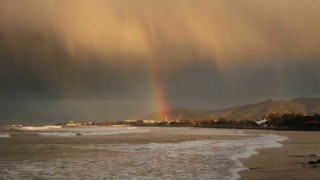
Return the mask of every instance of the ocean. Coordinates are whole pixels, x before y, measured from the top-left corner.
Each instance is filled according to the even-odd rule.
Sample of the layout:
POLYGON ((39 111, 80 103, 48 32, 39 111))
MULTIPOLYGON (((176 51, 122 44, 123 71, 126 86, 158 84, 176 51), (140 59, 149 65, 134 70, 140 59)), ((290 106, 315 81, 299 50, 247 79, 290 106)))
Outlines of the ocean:
POLYGON ((246 169, 239 160, 243 158, 248 158, 257 153, 258 148, 273 148, 282 147, 281 142, 288 138, 271 134, 244 134, 241 130, 225 129, 199 128, 121 127, 101 127, 67 128, 59 126, 50 126, 30 127, 2 128, 0 132, 0 179, 236 179, 240 178, 238 172, 246 169))

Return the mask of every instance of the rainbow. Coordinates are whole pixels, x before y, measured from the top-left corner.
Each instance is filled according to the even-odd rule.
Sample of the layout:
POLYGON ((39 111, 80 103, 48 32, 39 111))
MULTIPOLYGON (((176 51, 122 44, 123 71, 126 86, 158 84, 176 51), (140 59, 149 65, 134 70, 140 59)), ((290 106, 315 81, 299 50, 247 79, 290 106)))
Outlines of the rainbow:
POLYGON ((162 86, 162 84, 158 76, 158 75, 154 69, 153 63, 147 63, 148 68, 149 70, 151 86, 151 95, 153 102, 153 108, 155 112, 159 112, 158 115, 157 119, 160 120, 165 121, 167 118, 168 103, 166 97, 165 92, 162 86))
POLYGON ((160 80, 156 62, 157 62, 157 58, 151 45, 148 37, 145 32, 140 31, 140 36, 143 43, 144 54, 145 58, 144 57, 145 67, 146 71, 149 78, 150 86, 150 91, 153 103, 153 108, 154 112, 159 112, 158 115, 157 119, 162 121, 166 121, 167 119, 168 102, 165 93, 161 80, 160 80))

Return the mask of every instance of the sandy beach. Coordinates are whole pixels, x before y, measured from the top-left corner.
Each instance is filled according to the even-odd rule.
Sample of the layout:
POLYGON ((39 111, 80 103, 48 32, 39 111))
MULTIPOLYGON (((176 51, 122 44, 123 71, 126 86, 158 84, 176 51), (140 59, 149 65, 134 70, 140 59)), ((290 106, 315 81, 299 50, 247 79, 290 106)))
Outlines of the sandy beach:
MULTIPOLYGON (((241 175, 241 179, 319 179, 320 175, 320 167, 316 168, 311 168, 307 161, 315 161, 320 159, 320 132, 302 131, 286 131, 222 129, 204 128, 168 128, 150 127, 144 128, 132 129, 137 132, 131 133, 97 136, 68 136, 64 137, 54 136, 44 136, 39 134, 34 131, 21 131, 13 129, 2 129, 2 133, 9 133, 11 138, 1 138, 0 162, 4 162, 3 167, 7 168, 6 164, 15 162, 19 164, 27 162, 25 165, 27 169, 20 169, 19 172, 24 172, 20 177, 47 177, 36 172, 31 175, 28 163, 33 163, 36 167, 40 161, 40 167, 49 165, 46 161, 59 164, 49 164, 57 168, 64 163, 66 159, 74 164, 71 169, 78 166, 77 163, 87 162, 87 158, 92 159, 91 154, 95 154, 96 159, 95 162, 103 166, 107 162, 114 160, 117 163, 133 157, 124 155, 120 149, 132 149, 136 153, 140 153, 139 159, 144 158, 143 163, 150 163, 150 159, 165 158, 161 163, 169 162, 158 170, 153 172, 157 173, 169 164, 174 166, 166 170, 180 170, 175 168, 175 162, 185 159, 186 168, 194 165, 197 160, 201 167, 204 160, 212 164, 208 168, 213 168, 218 167, 216 162, 211 160, 217 160, 222 156, 216 153, 230 150, 229 154, 238 149, 229 149, 234 145, 228 146, 223 145, 223 143, 233 142, 234 143, 240 142, 239 147, 253 147, 258 144, 257 138, 265 137, 266 133, 277 138, 285 136, 289 139, 282 142, 275 148, 265 148, 260 144, 258 149, 253 149, 259 153, 252 156, 251 152, 243 149, 234 155, 244 152, 250 153, 251 158, 245 159, 239 159, 248 170, 241 171, 239 174, 232 174, 233 179, 238 179, 241 175), (199 145, 188 145, 188 156, 181 156, 177 154, 172 156, 162 155, 162 151, 169 152, 184 152, 184 142, 200 143, 213 141, 212 147, 206 150, 204 154, 205 159, 201 160, 195 155, 209 146, 198 147, 198 150, 193 150, 189 148, 195 148, 199 145), (155 146, 158 151, 151 150, 148 148, 155 146), (121 148, 119 149, 111 149, 115 146, 121 148), (217 143, 218 150, 213 145, 217 143), (214 156, 218 159, 210 159, 214 156), (102 160, 107 157, 109 160, 102 160), (254 141, 254 144, 248 145, 254 141), (172 149, 173 146, 178 149, 172 149), (22 154, 21 148, 24 149, 22 154), (138 147, 139 151, 135 150, 138 147)), ((235 165, 233 160, 228 163, 223 162, 227 159, 221 159, 225 166, 223 170, 220 168, 213 171, 219 172, 230 173, 227 169, 232 166, 237 167, 241 167, 239 171, 243 169, 241 165, 235 165)), ((138 162, 137 159, 132 158, 130 169, 126 170, 134 172, 138 166, 133 162, 138 162)), ((206 177, 212 176, 212 171, 205 170, 201 172, 196 171, 192 173, 199 175, 210 172, 206 177)), ((132 174, 128 173, 120 178, 128 179, 132 178, 132 174)), ((159 161, 149 164, 152 168, 159 166, 159 161)), ((93 164, 89 163, 88 166, 94 166, 98 174, 102 172, 93 164)), ((106 174, 101 174, 102 177, 109 177, 110 172, 106 174)), ((69 177, 60 174, 57 178, 62 178, 69 177)), ((164 172, 158 177, 163 177, 168 174, 164 172)), ((219 179, 227 176, 214 176, 219 179)), ((200 178, 195 176, 188 177, 194 179, 200 178)), ((179 176, 172 176, 171 178, 182 178, 179 176)), ((145 178, 143 171, 140 178, 145 178)), ((273 141, 266 141, 262 139, 263 143, 273 141)), ((110 178, 119 177, 117 176, 110 176, 110 178)), ((177 166, 182 166, 178 162, 177 166)), ((197 170, 197 168, 192 168, 192 170, 197 170)), ((63 132, 64 128, 59 131, 63 132)), ((11 167, 15 167, 14 163, 11 167)))
POLYGON ((270 133, 288 137, 289 139, 281 143, 284 146, 280 148, 268 149, 259 149, 258 154, 248 159, 243 159, 242 161, 245 167, 249 168, 249 170, 243 171, 240 174, 243 179, 320 179, 320 168, 312 168, 308 165, 308 161, 315 161, 320 159, 320 132, 302 131, 274 131, 252 130, 243 130, 244 133, 256 134, 263 133, 263 134, 270 133))

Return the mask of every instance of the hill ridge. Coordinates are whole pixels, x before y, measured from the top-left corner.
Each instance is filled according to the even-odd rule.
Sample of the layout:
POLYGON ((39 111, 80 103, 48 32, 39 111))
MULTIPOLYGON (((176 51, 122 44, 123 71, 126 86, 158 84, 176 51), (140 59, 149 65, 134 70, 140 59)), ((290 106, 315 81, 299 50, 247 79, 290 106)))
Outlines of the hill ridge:
POLYGON ((295 113, 311 115, 316 114, 320 114, 320 98, 301 97, 298 97, 287 100, 274 100, 270 99, 268 100, 250 104, 243 105, 227 108, 220 110, 195 110, 183 108, 176 108, 170 109, 164 112, 157 112, 143 117, 142 119, 150 119, 161 120, 156 118, 161 113, 166 113, 169 119, 173 120, 188 119, 218 119, 220 118, 246 120, 244 119, 260 119, 265 115, 269 113, 276 112, 280 113, 291 112, 295 113))

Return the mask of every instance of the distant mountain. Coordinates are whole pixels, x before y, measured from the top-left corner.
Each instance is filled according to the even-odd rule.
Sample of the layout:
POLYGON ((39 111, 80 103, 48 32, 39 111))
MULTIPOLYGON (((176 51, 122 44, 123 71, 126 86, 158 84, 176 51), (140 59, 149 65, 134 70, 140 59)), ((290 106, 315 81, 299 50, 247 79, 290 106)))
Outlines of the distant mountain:
POLYGON ((156 117, 160 117, 159 114, 167 114, 168 119, 172 120, 187 119, 216 119, 221 118, 234 119, 238 119, 242 120, 247 119, 259 119, 263 116, 269 113, 274 112, 282 113, 289 112, 312 115, 315 114, 320 114, 320 98, 315 98, 299 97, 286 101, 284 100, 280 101, 266 100, 268 101, 261 102, 254 104, 239 106, 218 111, 210 110, 199 110, 177 109, 171 109, 165 112, 157 112, 144 117, 141 119, 150 119, 161 120, 156 117))

